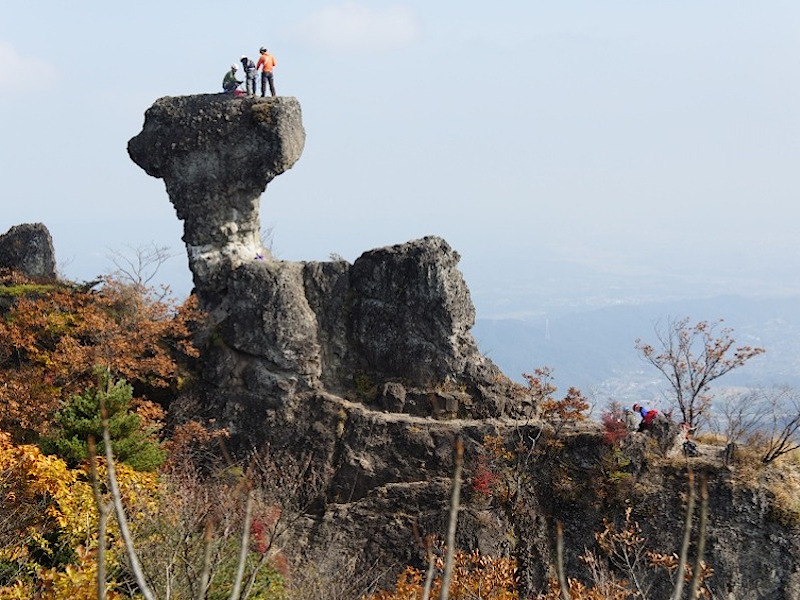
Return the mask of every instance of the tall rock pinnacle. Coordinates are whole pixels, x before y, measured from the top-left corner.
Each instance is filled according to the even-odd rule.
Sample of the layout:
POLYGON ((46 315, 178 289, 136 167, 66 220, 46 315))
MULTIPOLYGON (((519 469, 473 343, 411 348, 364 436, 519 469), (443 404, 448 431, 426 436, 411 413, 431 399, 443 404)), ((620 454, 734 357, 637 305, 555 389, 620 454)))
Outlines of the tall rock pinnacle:
POLYGON ((444 240, 433 236, 365 253, 354 262, 305 263, 276 261, 260 246, 259 197, 271 179, 290 168, 300 158, 305 138, 299 102, 293 98, 238 98, 217 94, 158 99, 146 113, 142 132, 128 142, 130 157, 151 176, 164 179, 170 199, 184 223, 184 237, 201 307, 210 314, 216 343, 214 358, 207 357, 216 387, 242 405, 248 392, 239 386, 255 386, 253 404, 280 397, 286 402, 302 393, 332 392, 361 398, 364 403, 389 411, 426 415, 498 416, 514 409, 507 392, 511 384, 488 359, 481 355, 470 332, 476 313, 458 266, 459 256, 444 240))
POLYGON ((128 150, 131 159, 151 176, 163 179, 171 201, 184 225, 184 237, 197 286, 213 289, 221 284, 225 271, 263 252, 260 241, 259 198, 271 180, 293 166, 302 154, 305 138, 299 102, 293 97, 261 98, 235 98, 221 94, 160 98, 146 111, 143 131, 129 141, 128 150))

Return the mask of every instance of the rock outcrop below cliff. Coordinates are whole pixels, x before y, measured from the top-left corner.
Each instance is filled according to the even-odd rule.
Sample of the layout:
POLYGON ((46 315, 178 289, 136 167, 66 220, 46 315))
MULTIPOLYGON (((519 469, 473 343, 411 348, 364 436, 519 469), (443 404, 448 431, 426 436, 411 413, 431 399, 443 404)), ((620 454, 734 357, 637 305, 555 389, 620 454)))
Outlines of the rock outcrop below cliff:
POLYGON ((55 255, 51 236, 46 226, 40 222, 33 224, 22 224, 14 226, 7 232, 0 236, 0 268, 5 268, 17 271, 30 278, 51 280, 57 277, 55 255))

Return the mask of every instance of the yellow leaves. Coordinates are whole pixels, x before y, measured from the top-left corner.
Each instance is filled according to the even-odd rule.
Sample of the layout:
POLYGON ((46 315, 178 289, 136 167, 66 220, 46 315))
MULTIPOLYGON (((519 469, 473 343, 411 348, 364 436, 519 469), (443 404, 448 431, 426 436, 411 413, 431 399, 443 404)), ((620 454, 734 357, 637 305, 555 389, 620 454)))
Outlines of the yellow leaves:
MULTIPOLYGON (((77 541, 89 538, 96 528, 97 516, 88 474, 81 469, 68 469, 64 461, 53 456, 45 456, 36 446, 11 444, 8 434, 0 432, 0 471, 4 476, 2 482, 7 509, 36 507, 37 513, 28 525, 29 534, 42 529, 60 529, 70 540, 77 541)), ((117 475, 122 495, 131 514, 146 514, 157 509, 161 491, 161 485, 157 474, 137 471, 121 463, 117 468, 117 475)), ((100 478, 105 478, 105 464, 100 460, 100 478)))
MULTIPOLYGON (((148 515, 158 510, 162 492, 162 486, 157 474, 152 472, 137 471, 127 465, 115 462, 116 474, 121 493, 125 503, 129 518, 134 521, 139 515, 148 515)), ((98 467, 100 479, 105 481, 106 475, 105 464, 101 463, 98 467)))
POLYGON ((495 460, 500 460, 509 461, 513 459, 513 453, 506 449, 503 437, 499 435, 494 436, 490 435, 485 435, 483 438, 483 442, 482 446, 490 455, 495 460))
POLYGON ((35 445, 13 445, 7 433, 0 433, 0 472, 4 474, 2 484, 6 492, 5 497, 8 510, 38 507, 38 515, 33 515, 29 527, 33 532, 42 527, 57 527, 74 539, 81 539, 89 533, 86 515, 94 512, 90 486, 86 481, 80 479, 82 472, 68 469, 63 461, 53 456, 46 456, 35 445))
MULTIPOLYGON (((9 434, 0 431, 0 487, 3 512, 16 516, 15 529, 6 533, 5 548, 0 551, 0 560, 19 569, 18 582, 0 590, 0 600, 28 599, 34 597, 43 600, 95 600, 96 556, 98 517, 88 474, 82 469, 69 469, 63 461, 55 457, 44 455, 36 446, 12 444, 9 434), (76 561, 46 569, 25 549, 29 545, 50 554, 70 549, 77 555, 76 561)), ((126 510, 132 520, 157 512, 166 503, 157 474, 136 471, 123 464, 117 466, 117 475, 126 510)), ((109 547, 106 559, 110 572, 116 563, 120 542, 116 522, 112 520, 109 524, 108 539, 109 547)), ((106 469, 102 461, 99 467, 101 480, 105 481, 106 469)), ((122 598, 117 593, 109 593, 108 599, 122 598)))
MULTIPOLYGON (((0 600, 28 600, 33 597, 39 600, 97 600, 97 590, 96 586, 97 568, 96 556, 79 546, 78 551, 78 562, 68 565, 63 569, 37 567, 34 574, 37 583, 35 596, 30 582, 21 580, 6 588, 0 588, 0 600)), ((123 596, 109 588, 105 600, 121 600, 123 596)))

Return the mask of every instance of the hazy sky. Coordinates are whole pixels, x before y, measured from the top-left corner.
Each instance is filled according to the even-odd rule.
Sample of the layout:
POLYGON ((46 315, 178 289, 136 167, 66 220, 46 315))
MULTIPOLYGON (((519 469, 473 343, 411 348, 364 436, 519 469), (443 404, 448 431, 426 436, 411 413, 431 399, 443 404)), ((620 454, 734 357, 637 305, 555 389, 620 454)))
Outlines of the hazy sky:
POLYGON ((218 91, 225 71, 243 52, 256 58, 259 45, 267 45, 277 58, 275 80, 278 94, 296 96, 302 104, 307 137, 305 153, 296 166, 269 185, 261 204, 262 224, 273 227, 278 257, 293 260, 324 260, 334 251, 351 261, 367 249, 437 233, 457 249, 481 318, 536 309, 543 303, 569 297, 599 302, 667 294, 800 292, 798 175, 800 171, 800 2, 792 1, 670 0, 368 1, 245 2, 1 0, 0 27, 0 161, 3 184, 0 234, 18 222, 45 222, 52 234, 66 276, 84 280, 108 269, 107 251, 154 242, 181 252, 163 273, 182 292, 190 287, 180 226, 161 182, 146 175, 126 155, 127 140, 141 130, 144 112, 157 97, 218 91))

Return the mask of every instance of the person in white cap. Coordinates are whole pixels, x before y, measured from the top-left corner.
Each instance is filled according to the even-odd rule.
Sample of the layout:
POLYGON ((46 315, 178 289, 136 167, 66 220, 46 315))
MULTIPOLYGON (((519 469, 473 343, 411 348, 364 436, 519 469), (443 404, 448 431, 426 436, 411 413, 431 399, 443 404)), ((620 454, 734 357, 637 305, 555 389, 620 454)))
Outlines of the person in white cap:
POLYGON ((257 73, 256 64, 245 55, 242 55, 240 60, 246 77, 246 93, 249 95, 256 95, 256 77, 257 73))
POLYGON ((234 94, 239 85, 243 82, 236 78, 237 66, 233 64, 230 69, 225 75, 222 84, 223 89, 225 93, 234 94))

